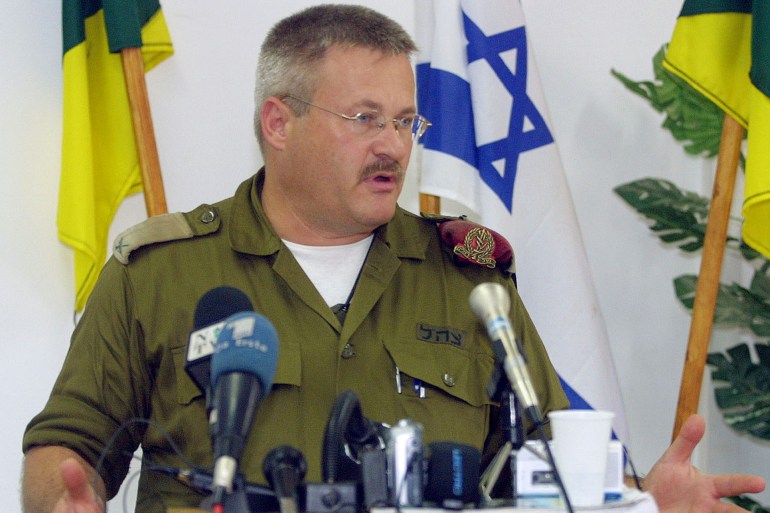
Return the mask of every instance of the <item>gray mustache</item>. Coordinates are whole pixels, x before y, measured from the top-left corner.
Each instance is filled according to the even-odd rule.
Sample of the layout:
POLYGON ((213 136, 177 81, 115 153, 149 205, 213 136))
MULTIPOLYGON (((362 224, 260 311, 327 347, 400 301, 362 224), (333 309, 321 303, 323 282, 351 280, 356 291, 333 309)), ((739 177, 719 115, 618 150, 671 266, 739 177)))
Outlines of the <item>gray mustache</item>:
POLYGON ((365 168, 363 172, 363 177, 364 179, 383 171, 386 172, 394 173, 400 176, 404 173, 402 167, 397 161, 381 161, 370 165, 365 168))

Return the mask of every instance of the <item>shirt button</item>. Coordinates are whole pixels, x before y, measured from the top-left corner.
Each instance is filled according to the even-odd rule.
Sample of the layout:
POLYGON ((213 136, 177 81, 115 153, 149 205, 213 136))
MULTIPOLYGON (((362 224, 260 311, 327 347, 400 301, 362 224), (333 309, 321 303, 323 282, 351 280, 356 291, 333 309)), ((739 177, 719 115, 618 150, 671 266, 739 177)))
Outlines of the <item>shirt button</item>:
POLYGON ((353 347, 353 345, 347 342, 343 349, 341 354, 342 358, 347 359, 351 358, 356 355, 355 354, 353 347))
POLYGON ((216 215, 213 210, 207 210, 201 214, 200 219, 202 223, 207 224, 213 222, 216 217, 216 215))
POLYGON ((447 373, 445 373, 442 378, 445 385, 449 387, 451 387, 455 386, 456 382, 454 377, 447 373))

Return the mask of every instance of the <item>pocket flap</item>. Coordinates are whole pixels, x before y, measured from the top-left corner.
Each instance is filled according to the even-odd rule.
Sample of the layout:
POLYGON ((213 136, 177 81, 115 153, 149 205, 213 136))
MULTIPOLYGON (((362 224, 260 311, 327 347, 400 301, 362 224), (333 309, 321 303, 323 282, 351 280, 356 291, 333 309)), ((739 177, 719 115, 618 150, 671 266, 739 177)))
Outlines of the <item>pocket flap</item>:
POLYGON ((385 347, 400 371, 443 391, 448 394, 476 407, 494 403, 487 395, 487 385, 492 375, 495 363, 492 354, 455 347, 451 345, 437 344, 413 339, 405 340, 384 341, 385 347))

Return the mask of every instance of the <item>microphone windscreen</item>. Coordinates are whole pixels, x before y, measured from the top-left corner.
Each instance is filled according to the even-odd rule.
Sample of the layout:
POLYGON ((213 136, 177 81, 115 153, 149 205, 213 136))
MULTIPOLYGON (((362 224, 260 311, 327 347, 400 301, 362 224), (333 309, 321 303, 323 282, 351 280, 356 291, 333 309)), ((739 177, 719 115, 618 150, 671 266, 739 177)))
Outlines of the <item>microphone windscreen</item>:
POLYGON ((199 299, 194 316, 194 331, 210 325, 224 320, 236 313, 254 310, 252 303, 245 293, 235 287, 225 286, 220 286, 208 291, 199 299))
POLYGON ((240 312, 229 317, 218 336, 211 362, 211 385, 215 388, 220 375, 236 372, 253 375, 258 378, 262 386, 262 397, 266 396, 271 388, 277 365, 278 355, 278 340, 276 331, 271 322, 265 317, 254 312, 240 312))
POLYGON ((303 454, 297 449, 291 446, 283 445, 273 449, 268 453, 263 461, 263 474, 275 493, 280 498, 296 496, 297 489, 302 482, 307 471, 307 464, 303 454))
POLYGON ((476 503, 479 498, 479 489, 481 458, 481 453, 477 448, 467 445, 450 442, 434 442, 429 445, 428 477, 425 492, 425 499, 437 503, 439 506, 446 501, 458 501, 464 503, 476 503))
POLYGON ((469 301, 471 309, 477 318, 484 323, 488 321, 487 317, 491 315, 496 315, 500 313, 508 314, 510 310, 510 296, 503 286, 497 283, 486 282, 478 285, 473 289, 469 297, 469 301))

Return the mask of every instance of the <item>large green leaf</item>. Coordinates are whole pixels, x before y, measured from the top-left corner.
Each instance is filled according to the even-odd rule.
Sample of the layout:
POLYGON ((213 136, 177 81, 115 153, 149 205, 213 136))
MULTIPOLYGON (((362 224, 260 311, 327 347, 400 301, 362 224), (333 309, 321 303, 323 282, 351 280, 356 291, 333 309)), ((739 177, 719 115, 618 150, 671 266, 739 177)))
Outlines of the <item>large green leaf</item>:
POLYGON ((642 215, 653 221, 650 227, 664 243, 676 243, 682 251, 693 252, 702 248, 705 232, 709 204, 709 200, 691 192, 681 190, 671 182, 663 179, 645 178, 617 186, 613 189, 619 196, 642 215))
MULTIPOLYGON (((752 281, 751 289, 747 289, 736 283, 728 284, 720 283, 713 321, 716 326, 734 326, 748 328, 759 337, 770 337, 770 290, 766 288, 768 284, 768 277, 758 271, 752 281)), ((693 307, 698 275, 682 275, 674 279, 675 293, 680 302, 687 308, 691 310, 693 307)))
POLYGON ((702 155, 709 158, 715 156, 718 152, 724 114, 716 105, 686 83, 663 68, 662 64, 666 46, 663 46, 653 58, 653 70, 656 81, 635 81, 615 70, 611 70, 612 75, 618 79, 631 91, 649 101, 652 107, 659 112, 665 113, 666 117, 662 126, 671 132, 676 140, 684 143, 685 152, 695 155, 702 155))
POLYGON ((717 404, 722 411, 726 422, 738 431, 745 432, 762 439, 770 440, 770 345, 758 343, 754 346, 759 358, 758 364, 753 361, 747 344, 740 344, 728 350, 726 355, 722 353, 709 353, 707 363, 713 367, 711 377, 716 382, 725 382, 724 386, 715 386, 715 396, 717 404))

